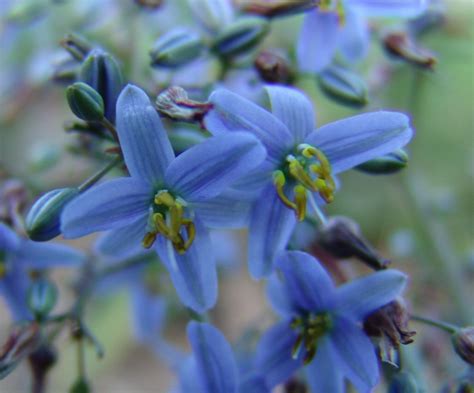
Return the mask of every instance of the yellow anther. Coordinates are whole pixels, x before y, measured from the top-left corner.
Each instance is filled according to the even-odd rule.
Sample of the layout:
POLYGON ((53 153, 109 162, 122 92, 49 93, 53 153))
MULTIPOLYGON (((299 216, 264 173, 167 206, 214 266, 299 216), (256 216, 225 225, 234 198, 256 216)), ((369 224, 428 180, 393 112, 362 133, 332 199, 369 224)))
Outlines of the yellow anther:
POLYGON ((154 201, 156 205, 164 205, 168 207, 171 207, 175 205, 175 200, 171 194, 168 191, 164 190, 159 192, 155 195, 154 201))
POLYGON ((142 246, 147 249, 151 248, 151 247, 155 241, 157 236, 157 234, 152 232, 147 232, 149 233, 146 233, 142 241, 142 246))
POLYGON ((289 171, 292 176, 307 188, 311 190, 315 191, 315 187, 313 183, 313 179, 309 175, 299 161, 293 157, 288 157, 289 167, 289 171))
POLYGON ((183 209, 182 205, 177 202, 175 202, 175 203, 170 209, 170 228, 172 233, 174 234, 178 234, 182 224, 183 220, 183 209))
POLYGON ((296 204, 292 201, 288 199, 284 192, 284 185, 286 184, 286 180, 285 176, 282 171, 278 170, 273 173, 273 182, 275 186, 278 195, 283 204, 289 208, 295 210, 297 209, 296 204))
POLYGON ((189 249, 195 238, 196 232, 195 226, 192 220, 187 219, 183 220, 183 222, 184 227, 185 226, 187 234, 187 239, 184 245, 185 250, 189 249))
POLYGON ((300 221, 304 220, 304 219, 306 215, 306 210, 307 200, 306 189, 303 185, 298 185, 294 187, 295 198, 296 210, 295 208, 297 219, 300 221))

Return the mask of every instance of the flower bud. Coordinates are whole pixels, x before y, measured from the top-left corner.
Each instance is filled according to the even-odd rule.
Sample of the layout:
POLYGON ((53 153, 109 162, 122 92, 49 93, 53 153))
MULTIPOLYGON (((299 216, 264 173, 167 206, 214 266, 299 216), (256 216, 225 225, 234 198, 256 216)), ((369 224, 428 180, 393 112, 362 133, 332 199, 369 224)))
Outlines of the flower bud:
POLYGON ((165 90, 157 96, 155 103, 157 109, 160 114, 175 120, 189 122, 202 122, 203 117, 205 116, 211 107, 211 104, 207 102, 200 102, 189 99, 186 91, 182 88, 178 86, 172 86, 165 90))
POLYGON ((48 241, 60 234, 60 218, 62 211, 66 204, 76 197, 79 193, 78 188, 64 188, 50 191, 37 200, 30 210, 26 218, 26 230, 30 238, 35 241, 48 241))
POLYGON ((231 0, 188 0, 189 7, 197 21, 213 34, 231 23, 234 18, 234 7, 231 0))
POLYGON ((408 164, 408 154, 402 149, 398 149, 398 150, 380 157, 375 158, 357 166, 354 168, 363 172, 374 175, 392 174, 397 172, 405 168, 408 164))
POLYGON ((434 67, 437 61, 433 54, 426 49, 421 47, 411 38, 405 32, 397 32, 395 33, 391 33, 386 35, 383 40, 383 44, 386 51, 391 55, 396 58, 425 69, 433 70, 434 67))
POLYGON ((182 29, 178 29, 169 32, 158 39, 153 46, 152 50, 150 51, 151 63, 152 66, 161 67, 178 67, 186 64, 199 57, 204 49, 204 45, 201 39, 197 34, 182 29))
POLYGON ((60 45, 70 53, 73 58, 77 60, 82 61, 92 49, 92 45, 88 41, 76 34, 67 34, 63 40, 61 40, 60 45))
POLYGON ((419 393, 420 391, 418 387, 417 383, 414 377, 410 373, 403 371, 399 371, 401 372, 396 373, 392 379, 389 386, 388 393, 419 393))
POLYGON ((115 120, 115 111, 117 99, 123 87, 123 79, 120 67, 114 58, 110 54, 98 49, 94 49, 88 56, 82 64, 79 74, 79 80, 87 84, 96 90, 103 99, 105 110, 105 117, 113 123, 115 120))
POLYGON ((48 344, 44 343, 29 356, 29 362, 33 375, 36 380, 45 379, 46 375, 50 370, 56 363, 58 357, 57 352, 53 346, 48 344))
POLYGON ((83 377, 79 377, 74 383, 71 388, 70 387, 69 393, 89 393, 92 391, 89 382, 83 377))
POLYGON ((318 242, 321 247, 338 259, 356 257, 371 267, 376 270, 384 269, 390 262, 380 257, 376 251, 362 235, 358 224, 354 221, 346 217, 341 216, 339 217, 331 217, 318 235, 318 242))
POLYGON ((99 93, 90 86, 81 82, 77 82, 68 87, 66 92, 69 105, 74 114, 81 119, 87 121, 101 121, 104 116, 104 103, 102 98, 99 93))
POLYGON ((290 82, 293 77, 288 60, 273 51, 265 50, 259 53, 255 60, 254 65, 262 80, 269 83, 280 83, 285 84, 290 82))
POLYGON ((251 49, 260 43, 269 30, 269 24, 265 19, 256 17, 242 17, 237 20, 219 32, 211 47, 212 50, 223 56, 233 56, 241 54, 251 49))
POLYGON ((286 16, 298 13, 301 13, 317 7, 321 1, 317 0, 287 0, 279 1, 257 0, 244 0, 241 4, 241 8, 245 13, 249 13, 271 18, 274 17, 286 16))
POLYGON ((27 302, 28 306, 33 313, 37 317, 35 318, 41 319, 47 316, 56 304, 58 295, 56 286, 50 281, 45 278, 38 278, 33 281, 30 286, 27 295, 27 302))
POLYGON ((357 74, 349 70, 338 65, 333 65, 323 71, 318 75, 317 79, 319 86, 324 93, 330 98, 341 104, 356 107, 360 107, 365 106, 368 102, 368 89, 364 80, 357 74))
POLYGON ((192 130, 183 129, 181 130, 175 130, 169 134, 169 139, 172 145, 174 152, 178 155, 195 145, 202 142, 207 139, 201 132, 196 131, 192 130))
POLYGON ((465 328, 460 329, 452 335, 452 343, 456 352, 463 360, 471 365, 474 365, 474 326, 470 326, 465 328))
POLYGON ((144 8, 147 8, 153 10, 157 9, 163 5, 163 1, 165 0, 134 0, 135 3, 140 6, 144 8))

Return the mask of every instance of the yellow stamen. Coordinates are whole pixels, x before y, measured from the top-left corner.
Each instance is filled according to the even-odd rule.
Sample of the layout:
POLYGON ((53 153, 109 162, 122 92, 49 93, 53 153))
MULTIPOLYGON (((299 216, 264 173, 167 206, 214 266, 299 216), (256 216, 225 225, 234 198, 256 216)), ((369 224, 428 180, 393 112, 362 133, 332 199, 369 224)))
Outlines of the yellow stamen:
POLYGON ((296 208, 296 215, 298 220, 300 221, 304 220, 306 213, 307 198, 306 193, 306 189, 303 185, 298 185, 294 187, 295 196, 296 208))
POLYGON ((289 163, 289 171, 292 176, 307 188, 313 191, 316 191, 313 182, 313 180, 305 170, 301 163, 293 157, 289 156, 287 159, 289 163))
POLYGON ((297 208, 295 203, 288 199, 284 192, 284 185, 286 184, 286 180, 285 176, 282 171, 278 170, 273 173, 273 182, 275 186, 278 195, 280 199, 287 207, 296 211, 297 208))
POLYGON ((175 200, 171 194, 168 191, 164 190, 159 192, 158 192, 154 199, 155 204, 160 205, 164 205, 170 208, 175 205, 175 200))
POLYGON ((143 247, 147 249, 151 248, 151 247, 155 241, 157 236, 157 234, 152 232, 147 232, 149 233, 146 233, 142 241, 142 243, 143 247))

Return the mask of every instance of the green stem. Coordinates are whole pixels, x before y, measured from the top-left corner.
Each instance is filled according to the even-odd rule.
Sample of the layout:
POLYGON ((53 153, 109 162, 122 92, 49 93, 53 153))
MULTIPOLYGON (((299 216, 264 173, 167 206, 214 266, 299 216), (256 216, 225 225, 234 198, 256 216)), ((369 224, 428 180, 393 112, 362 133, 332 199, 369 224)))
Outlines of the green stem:
POLYGON ((120 144, 117 132, 115 127, 108 119, 104 117, 101 122, 104 127, 109 131, 115 141, 120 145, 120 144))
POLYGON ((453 325, 446 322, 436 320, 426 317, 424 317, 416 315, 411 315, 410 318, 411 320, 419 322, 428 325, 438 328, 450 334, 452 334, 456 333, 459 328, 453 325))
POLYGON ((118 164, 123 161, 122 160, 122 156, 118 156, 108 163, 105 167, 89 178, 80 185, 79 184, 78 189, 81 192, 87 191, 86 190, 96 183, 106 174, 118 164))

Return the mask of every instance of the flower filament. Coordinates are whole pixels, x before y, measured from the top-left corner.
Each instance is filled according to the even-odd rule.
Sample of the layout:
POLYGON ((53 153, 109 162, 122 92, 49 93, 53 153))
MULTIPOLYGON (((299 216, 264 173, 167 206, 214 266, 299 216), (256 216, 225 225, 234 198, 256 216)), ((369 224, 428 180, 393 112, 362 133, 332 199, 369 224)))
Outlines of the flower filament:
POLYGON ((279 197, 283 204, 289 208, 295 211, 297 217, 300 221, 304 219, 306 215, 307 196, 306 191, 316 192, 328 203, 332 202, 334 198, 335 185, 333 177, 331 175, 331 167, 327 158, 321 151, 310 145, 306 144, 302 144, 298 146, 298 152, 296 156, 292 154, 287 155, 283 168, 273 172, 273 182, 279 197), (291 200, 285 193, 285 188, 288 178, 297 184, 293 188, 294 200, 291 200))
POLYGON ((319 339, 330 331, 333 325, 331 316, 328 312, 295 317, 291 322, 291 327, 298 332, 297 338, 292 348, 292 358, 297 359, 302 350, 305 350, 304 364, 307 364, 311 362, 316 354, 318 341, 319 339))
POLYGON ((195 227, 192 220, 184 217, 184 208, 186 204, 183 200, 174 197, 166 190, 161 190, 155 196, 153 209, 150 214, 149 225, 150 229, 145 235, 142 241, 142 245, 147 249, 151 247, 159 234, 171 241, 175 250, 181 254, 185 253, 193 243, 195 236, 195 227), (186 239, 184 238, 182 228, 186 234, 186 239))

